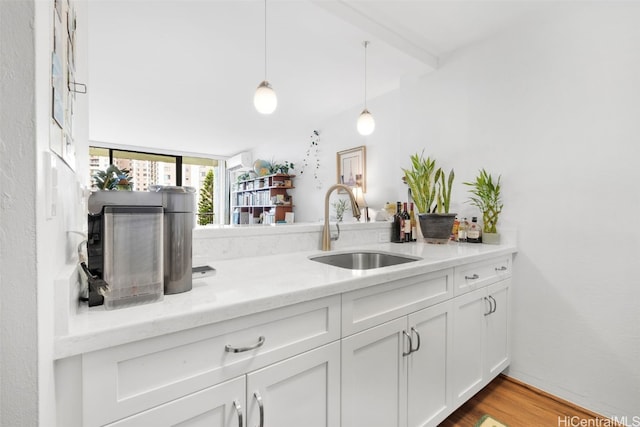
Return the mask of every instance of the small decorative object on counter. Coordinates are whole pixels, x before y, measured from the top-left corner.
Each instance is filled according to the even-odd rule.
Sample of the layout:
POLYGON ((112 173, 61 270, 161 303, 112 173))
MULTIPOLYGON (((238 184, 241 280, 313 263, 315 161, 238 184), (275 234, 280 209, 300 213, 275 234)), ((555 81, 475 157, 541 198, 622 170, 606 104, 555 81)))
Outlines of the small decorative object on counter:
POLYGON ((456 241, 458 240, 458 231, 460 222, 457 216, 454 221, 454 222, 451 234, 451 240, 456 241))
POLYGON ((472 217, 472 221, 469 225, 467 232, 467 243, 482 243, 482 235, 481 228, 477 221, 477 217, 472 217))
POLYGON ((460 222, 458 228, 458 242, 466 242, 467 240, 467 233, 469 225, 467 218, 466 217, 461 221, 460 222))
POLYGON ((389 202, 388 201, 385 205, 385 208, 384 208, 390 218, 392 218, 396 213, 396 206, 393 204, 389 202))

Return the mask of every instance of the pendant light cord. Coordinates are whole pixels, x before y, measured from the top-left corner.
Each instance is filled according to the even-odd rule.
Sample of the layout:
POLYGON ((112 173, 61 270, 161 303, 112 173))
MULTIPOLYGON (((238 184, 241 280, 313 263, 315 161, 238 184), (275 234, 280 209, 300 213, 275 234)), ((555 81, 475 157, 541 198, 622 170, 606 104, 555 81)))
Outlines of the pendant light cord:
POLYGON ((264 73, 265 77, 264 80, 267 81, 267 0, 264 0, 264 73))
POLYGON ((365 63, 364 78, 364 91, 365 97, 364 104, 365 110, 367 107, 367 49, 369 42, 370 41, 364 41, 363 43, 365 48, 364 63, 365 63))

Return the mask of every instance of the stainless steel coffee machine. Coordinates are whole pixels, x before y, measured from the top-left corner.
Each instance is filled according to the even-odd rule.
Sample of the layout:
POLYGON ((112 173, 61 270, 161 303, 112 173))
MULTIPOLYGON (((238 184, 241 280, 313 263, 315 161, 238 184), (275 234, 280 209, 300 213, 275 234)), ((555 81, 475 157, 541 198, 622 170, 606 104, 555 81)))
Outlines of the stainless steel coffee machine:
POLYGON ((99 191, 91 194, 88 204, 88 239, 87 243, 88 269, 91 275, 100 280, 101 285, 92 289, 90 280, 89 306, 104 304, 107 309, 116 308, 161 300, 164 294, 172 294, 189 291, 192 287, 192 231, 194 227, 195 189, 191 187, 161 186, 152 186, 148 192, 125 191, 99 191))

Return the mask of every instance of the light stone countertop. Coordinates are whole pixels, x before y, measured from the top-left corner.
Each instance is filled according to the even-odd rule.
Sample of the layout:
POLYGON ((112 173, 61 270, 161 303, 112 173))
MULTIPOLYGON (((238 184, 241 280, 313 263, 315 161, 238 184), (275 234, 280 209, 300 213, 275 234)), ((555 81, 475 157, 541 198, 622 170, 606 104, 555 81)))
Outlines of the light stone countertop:
POLYGON ((323 252, 318 250, 266 256, 261 256, 211 262, 216 271, 215 275, 195 280, 191 291, 174 295, 164 295, 164 301, 108 311, 103 307, 83 308, 69 319, 68 333, 55 337, 53 358, 58 359, 227 320, 238 317, 362 288, 458 265, 517 252, 514 245, 459 244, 452 242, 442 245, 436 245, 416 242, 400 244, 385 243, 362 245, 350 249, 373 250, 420 257, 419 261, 370 270, 350 270, 327 265, 309 260, 311 256, 345 251, 323 252))

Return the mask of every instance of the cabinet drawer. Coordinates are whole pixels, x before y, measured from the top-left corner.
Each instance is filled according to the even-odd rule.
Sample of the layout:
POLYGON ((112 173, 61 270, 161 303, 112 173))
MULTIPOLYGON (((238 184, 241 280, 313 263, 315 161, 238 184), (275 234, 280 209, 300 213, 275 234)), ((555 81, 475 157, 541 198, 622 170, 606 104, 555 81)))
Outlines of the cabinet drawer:
POLYGON ((445 300, 453 296, 453 269, 446 269, 431 273, 415 276, 410 278, 392 281, 388 283, 343 294, 342 301, 342 335, 346 336, 369 328, 398 317, 402 316, 445 300))
POLYGON ((142 411, 322 345, 340 338, 340 296, 334 296, 274 310, 102 350, 83 355, 83 389, 84 401, 83 426, 102 425, 142 411))
POLYGON ((511 276, 512 266, 512 255, 505 255, 505 256, 488 259, 455 267, 454 280, 455 283, 454 290, 455 295, 460 295, 465 293, 488 285, 504 279, 511 276))
POLYGON ((239 426, 237 408, 244 410, 245 406, 245 377, 242 376, 234 379, 167 403, 108 425, 108 427, 143 427, 186 426, 197 420, 198 424, 212 427, 219 426, 239 426))

